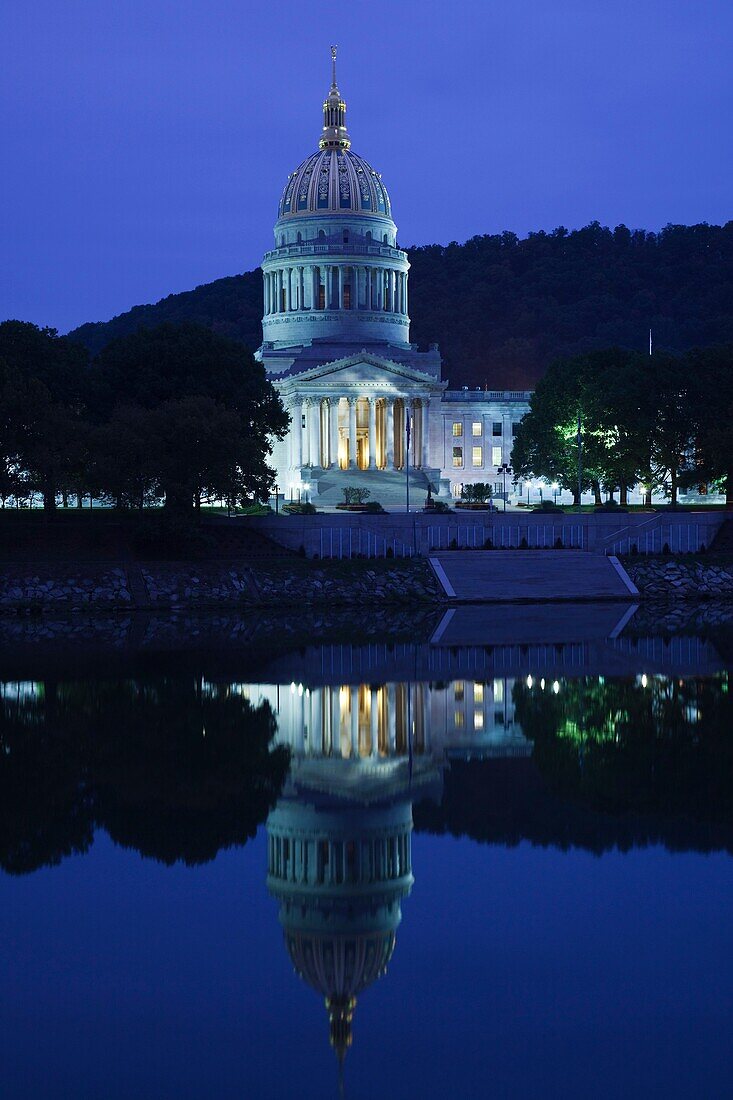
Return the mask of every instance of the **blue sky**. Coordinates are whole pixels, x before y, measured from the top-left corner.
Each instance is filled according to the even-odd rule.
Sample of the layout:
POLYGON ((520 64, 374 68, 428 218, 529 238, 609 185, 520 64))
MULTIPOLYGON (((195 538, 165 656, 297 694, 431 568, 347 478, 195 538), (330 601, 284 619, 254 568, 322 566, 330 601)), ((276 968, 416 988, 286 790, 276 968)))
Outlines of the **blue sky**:
POLYGON ((466 239, 478 233, 578 227, 592 220, 655 229, 667 223, 730 220, 733 7, 728 0, 600 1, 374 0, 337 6, 214 0, 5 0, 0 17, 0 93, 3 105, 3 164, 0 212, 0 319, 11 315, 64 330, 256 265, 271 241, 277 201, 286 176, 316 146, 329 79, 329 44, 340 46, 339 73, 354 148, 381 171, 389 188, 402 245, 466 239))

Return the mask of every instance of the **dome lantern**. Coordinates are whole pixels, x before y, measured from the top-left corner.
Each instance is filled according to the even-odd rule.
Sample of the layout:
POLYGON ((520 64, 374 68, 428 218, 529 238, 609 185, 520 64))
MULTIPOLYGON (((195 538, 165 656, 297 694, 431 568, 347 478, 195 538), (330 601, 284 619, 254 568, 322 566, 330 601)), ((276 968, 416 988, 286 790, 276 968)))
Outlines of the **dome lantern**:
POLYGON ((324 122, 319 145, 320 149, 350 149, 351 142, 346 127, 346 105, 338 89, 336 78, 336 67, 337 45, 331 45, 332 69, 332 82, 329 94, 323 105, 324 122))

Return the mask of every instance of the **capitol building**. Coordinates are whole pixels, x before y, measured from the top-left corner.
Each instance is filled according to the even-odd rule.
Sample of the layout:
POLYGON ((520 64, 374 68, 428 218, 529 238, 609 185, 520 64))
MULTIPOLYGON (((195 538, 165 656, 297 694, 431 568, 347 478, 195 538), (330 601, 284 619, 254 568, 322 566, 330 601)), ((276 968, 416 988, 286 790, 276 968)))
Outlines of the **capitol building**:
POLYGON ((288 177, 280 200, 273 249, 265 254, 262 265, 264 286, 263 342, 257 353, 291 417, 287 437, 274 442, 273 460, 280 492, 290 499, 306 498, 328 508, 342 502, 345 486, 368 489, 371 499, 386 505, 403 502, 407 478, 416 501, 429 490, 446 501, 461 494, 464 483, 488 482, 499 496, 504 486, 498 467, 510 461, 514 426, 528 410, 529 392, 451 390, 442 376, 440 352, 436 343, 421 351, 410 340, 408 255, 399 247, 389 194, 380 173, 352 149, 346 122, 346 105, 336 82, 336 48, 332 47, 332 85, 323 106, 323 127, 318 147, 288 177))

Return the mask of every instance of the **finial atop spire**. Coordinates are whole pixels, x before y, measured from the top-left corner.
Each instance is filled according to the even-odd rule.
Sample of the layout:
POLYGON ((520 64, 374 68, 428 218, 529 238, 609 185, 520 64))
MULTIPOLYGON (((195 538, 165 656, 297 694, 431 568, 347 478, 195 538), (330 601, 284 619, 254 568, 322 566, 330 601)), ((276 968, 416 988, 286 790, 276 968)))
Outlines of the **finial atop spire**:
POLYGON ((331 44, 332 74, 332 82, 330 92, 323 106, 324 122, 322 134, 319 144, 321 149, 330 148, 348 149, 351 143, 346 127, 346 104, 343 100, 337 87, 336 72, 336 62, 338 47, 331 44))

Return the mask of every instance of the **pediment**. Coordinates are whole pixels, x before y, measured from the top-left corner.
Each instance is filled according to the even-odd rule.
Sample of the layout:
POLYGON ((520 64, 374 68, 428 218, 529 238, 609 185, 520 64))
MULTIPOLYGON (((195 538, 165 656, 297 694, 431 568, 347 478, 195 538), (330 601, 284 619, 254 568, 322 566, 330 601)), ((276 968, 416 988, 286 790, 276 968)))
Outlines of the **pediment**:
POLYGON ((342 386, 359 385, 377 389, 381 386, 389 389, 391 384, 400 389, 418 387, 424 390, 426 385, 440 389, 446 387, 434 375, 384 357, 365 351, 340 359, 331 361, 282 379, 281 386, 289 382, 288 388, 309 388, 311 384, 323 385, 329 389, 342 386))

